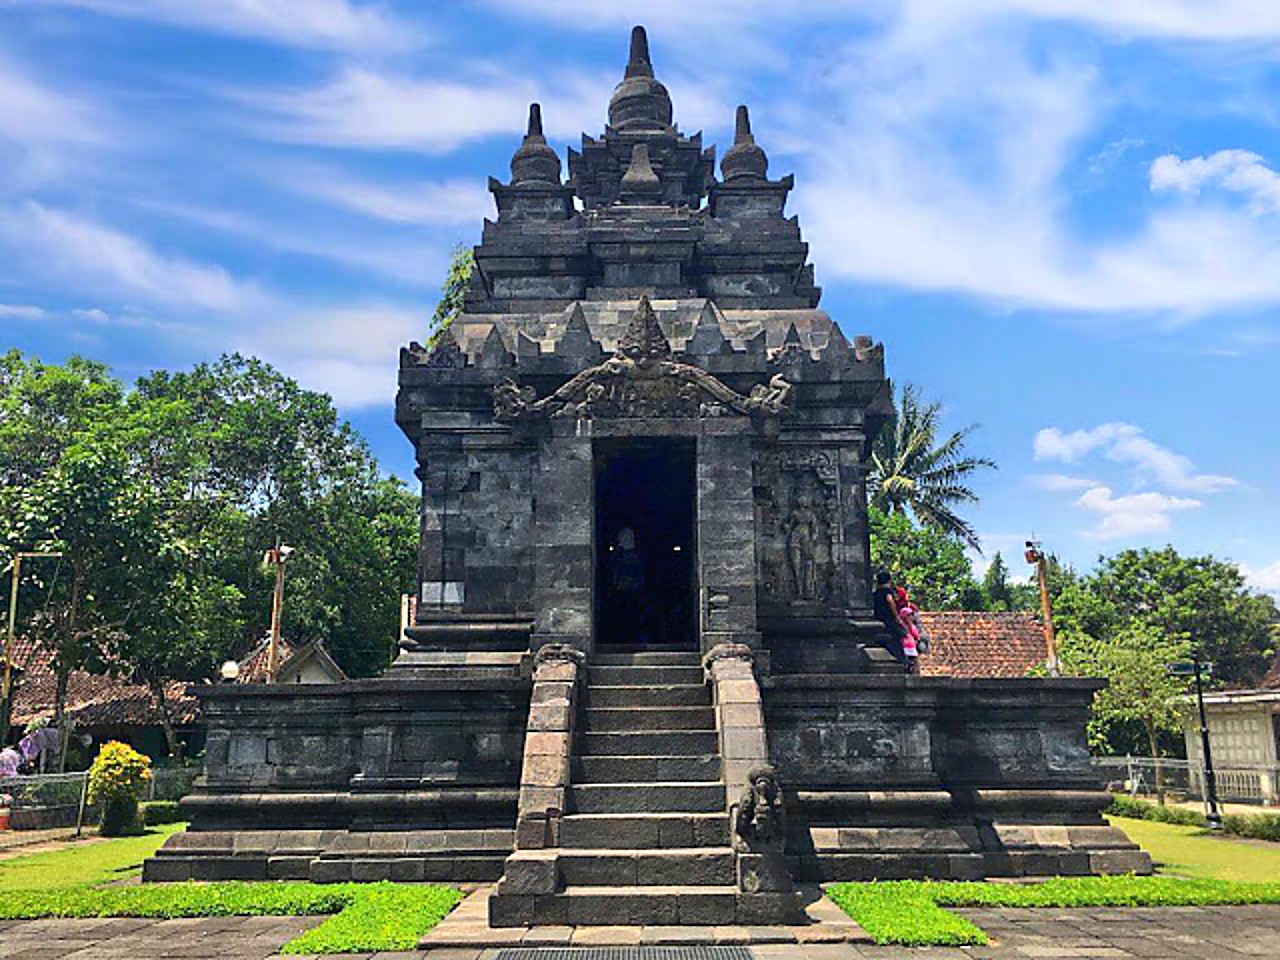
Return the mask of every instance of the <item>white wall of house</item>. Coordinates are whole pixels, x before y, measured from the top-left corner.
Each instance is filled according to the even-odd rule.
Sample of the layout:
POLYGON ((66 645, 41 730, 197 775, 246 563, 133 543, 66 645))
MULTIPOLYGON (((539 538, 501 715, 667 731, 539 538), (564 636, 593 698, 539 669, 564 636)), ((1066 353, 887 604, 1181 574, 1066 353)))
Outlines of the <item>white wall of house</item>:
MULTIPOLYGON (((1278 754, 1280 735, 1280 690, 1210 695, 1204 699, 1214 766, 1221 784, 1224 777, 1232 777, 1233 792, 1256 797, 1266 803, 1280 803, 1280 758, 1278 754)), ((1188 758, 1194 770, 1203 765, 1198 716, 1193 705, 1184 714, 1184 735, 1188 758)))

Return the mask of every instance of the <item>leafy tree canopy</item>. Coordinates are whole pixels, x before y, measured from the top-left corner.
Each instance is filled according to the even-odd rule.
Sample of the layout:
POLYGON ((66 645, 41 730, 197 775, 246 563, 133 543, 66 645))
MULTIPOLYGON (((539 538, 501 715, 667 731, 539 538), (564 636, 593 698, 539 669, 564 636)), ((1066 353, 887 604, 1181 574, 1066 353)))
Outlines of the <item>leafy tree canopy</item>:
POLYGON ((873 506, 869 510, 872 566, 888 568, 894 575, 895 581, 909 585, 913 599, 925 610, 981 609, 983 602, 980 587, 975 580, 963 543, 955 537, 928 527, 915 526, 903 513, 886 513, 873 506))
POLYGON ((460 245, 453 250, 449 268, 441 288, 441 298, 438 302, 432 316, 428 344, 433 345, 439 337, 462 311, 466 292, 470 284, 475 267, 473 251, 464 245, 460 245))

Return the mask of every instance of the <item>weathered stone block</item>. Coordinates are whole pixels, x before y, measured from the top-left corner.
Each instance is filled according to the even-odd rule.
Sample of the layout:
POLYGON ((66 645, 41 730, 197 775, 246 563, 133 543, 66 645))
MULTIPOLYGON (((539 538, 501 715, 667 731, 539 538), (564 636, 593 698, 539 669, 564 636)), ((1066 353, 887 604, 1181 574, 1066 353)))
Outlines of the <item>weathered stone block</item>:
POLYGON ((504 874, 500 890, 501 895, 554 894, 559 889, 558 856, 556 851, 544 850, 516 851, 506 861, 504 874))

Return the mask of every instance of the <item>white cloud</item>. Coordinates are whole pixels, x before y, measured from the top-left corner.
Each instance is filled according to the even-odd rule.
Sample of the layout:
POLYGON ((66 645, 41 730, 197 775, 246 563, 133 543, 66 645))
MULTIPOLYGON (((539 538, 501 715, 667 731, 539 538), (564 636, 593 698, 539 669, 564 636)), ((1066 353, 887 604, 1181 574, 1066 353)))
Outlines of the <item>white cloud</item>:
POLYGON ((0 303, 0 319, 11 319, 21 321, 41 320, 47 318, 48 313, 44 308, 33 305, 0 303))
POLYGON ((42 142, 84 142, 98 140, 103 133, 94 117, 94 110, 80 98, 66 94, 40 82, 14 62, 0 55, 0 139, 9 139, 25 143, 42 142))
POLYGON ((1240 565, 1250 587, 1260 592, 1272 594, 1280 600, 1280 561, 1276 561, 1262 568, 1255 570, 1245 565, 1240 565))
POLYGON ((423 40, 423 32, 418 26, 390 15, 383 4, 352 3, 347 0, 54 0, 63 5, 111 16, 142 20, 256 39, 305 48, 360 51, 399 50, 410 48, 423 40))
POLYGON ((1042 489, 1052 492, 1065 492, 1082 490, 1097 486, 1097 481, 1088 478, 1061 474, 1041 474, 1031 476, 1032 482, 1042 489))
POLYGON ((395 223, 445 225, 475 225, 492 212, 493 200, 480 178, 437 182, 427 181, 394 182, 361 180, 330 169, 317 167, 290 171, 276 180, 280 185, 333 205, 374 219, 395 223))
POLYGON ((1181 498, 1153 492, 1138 493, 1116 497, 1108 486, 1096 486, 1086 491, 1076 502, 1077 508, 1101 515, 1098 524, 1091 532, 1092 536, 1102 539, 1112 539, 1167 531, 1171 527, 1170 513, 1199 508, 1203 504, 1197 499, 1181 498))
POLYGON ((419 149, 444 153, 467 142, 498 134, 517 137, 525 131, 529 102, 543 103, 544 130, 552 137, 568 138, 602 123, 603 107, 615 82, 601 75, 561 74, 538 84, 523 76, 491 70, 476 80, 433 77, 418 77, 388 73, 362 66, 346 68, 319 87, 276 92, 240 91, 232 95, 263 115, 252 124, 259 136, 283 141, 371 149, 419 149))
POLYGON ((1255 213, 1280 212, 1280 174, 1269 167, 1260 155, 1241 149, 1221 150, 1209 156, 1198 156, 1185 160, 1173 154, 1163 155, 1152 162, 1150 169, 1150 183, 1152 191, 1174 191, 1186 194, 1198 194, 1203 186, 1215 184, 1229 191, 1245 196, 1249 202, 1249 209, 1255 213))
POLYGON ((1237 479, 1227 476, 1196 473, 1190 459, 1151 441, 1138 426, 1112 421, 1087 430, 1078 430, 1067 433, 1056 427, 1045 428, 1038 431, 1033 440, 1034 457, 1038 460, 1055 460, 1073 464, 1090 453, 1100 450, 1108 460, 1133 465, 1142 478, 1157 482, 1174 490, 1204 494, 1218 492, 1238 485, 1237 479))
POLYGON ((268 304, 261 290, 253 284, 236 279, 222 267, 162 253, 136 237, 76 215, 29 201, 0 214, 0 248, 8 265, 22 264, 27 278, 41 277, 50 282, 70 283, 77 292, 91 291, 144 300, 150 303, 217 311, 239 311, 268 304))

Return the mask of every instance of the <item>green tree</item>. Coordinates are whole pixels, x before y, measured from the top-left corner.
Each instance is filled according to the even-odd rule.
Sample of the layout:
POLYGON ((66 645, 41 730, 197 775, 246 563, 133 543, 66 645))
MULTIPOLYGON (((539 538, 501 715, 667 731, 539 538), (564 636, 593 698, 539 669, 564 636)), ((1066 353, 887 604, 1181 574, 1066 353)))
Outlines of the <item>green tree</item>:
POLYGON ((434 345, 439 337, 462 311, 464 305, 466 292, 469 286, 476 266, 473 251, 469 247, 460 244, 453 251, 450 264, 441 288, 442 295, 433 312, 429 334, 428 345, 434 345))
POLYGON ((983 577, 982 588, 988 610, 1006 611, 1015 609, 1013 592, 1008 579, 1008 570, 1000 553, 996 552, 983 577))
POLYGON ((890 569, 897 582, 909 585, 912 598, 924 610, 981 609, 983 592, 974 578, 964 546, 957 538, 930 528, 915 526, 908 517, 899 513, 887 514, 872 506, 869 511, 872 566, 890 569))
POLYGON ((1175 639, 1147 624, 1130 620, 1104 640, 1075 633, 1060 648, 1062 672, 1068 676, 1101 677, 1108 685, 1095 695, 1088 729, 1091 746, 1098 752, 1111 752, 1117 727, 1134 724, 1140 727, 1145 738, 1146 753, 1157 760, 1156 781, 1160 802, 1164 803, 1164 778, 1158 759, 1163 753, 1160 737, 1177 733, 1180 727, 1179 699, 1188 692, 1186 679, 1169 675, 1165 665, 1186 658, 1190 643, 1175 639))
POLYGON ((876 437, 872 449, 869 487, 872 504, 885 513, 904 514, 909 511, 923 525, 958 537, 976 550, 980 543, 972 527, 955 512, 956 505, 977 502, 978 498, 968 483, 980 469, 996 467, 988 458, 965 456, 964 448, 977 425, 965 426, 939 443, 941 403, 922 403, 919 389, 908 384, 902 390, 895 404, 895 414, 876 437))
POLYGON ((1219 681, 1248 686, 1258 683, 1275 654, 1272 626, 1278 619, 1275 602, 1268 596, 1251 593, 1238 566, 1211 556, 1181 556, 1171 545, 1160 549, 1126 550, 1102 560, 1091 580, 1092 587, 1128 620, 1147 625, 1172 641, 1195 645, 1204 657, 1215 662, 1215 676, 1219 681))

